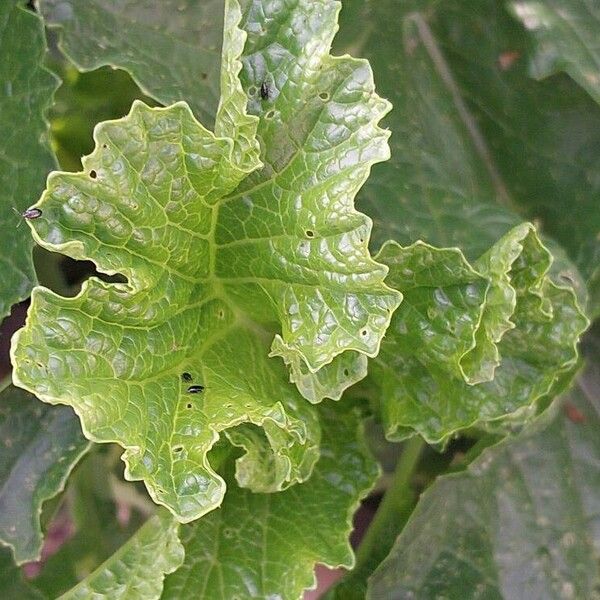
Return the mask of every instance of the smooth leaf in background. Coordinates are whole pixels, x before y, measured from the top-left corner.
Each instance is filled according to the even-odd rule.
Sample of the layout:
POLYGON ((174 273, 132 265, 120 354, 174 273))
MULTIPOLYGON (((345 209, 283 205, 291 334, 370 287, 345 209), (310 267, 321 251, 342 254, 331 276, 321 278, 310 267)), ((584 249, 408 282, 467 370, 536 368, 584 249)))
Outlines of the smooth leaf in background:
POLYGON ((378 470, 364 443, 361 425, 356 413, 329 405, 319 409, 323 431, 320 459, 309 481, 276 494, 255 494, 235 486, 231 486, 222 507, 194 524, 182 526, 181 535, 186 554, 184 565, 166 579, 163 600, 257 598, 298 599, 305 588, 314 585, 314 567, 317 562, 333 567, 352 567, 354 559, 348 538, 352 528, 352 517, 361 499, 374 484, 378 470))
POLYGON ((3 600, 42 600, 46 597, 28 584, 23 578, 23 574, 13 561, 11 551, 7 548, 0 548, 0 588, 2 591, 2 596, 3 600))
POLYGON ((596 360, 579 380, 549 424, 549 414, 542 415, 533 427, 484 451, 465 471, 441 477, 426 491, 390 554, 370 579, 369 599, 400 598, 427 599, 441 597, 501 599, 506 598, 593 598, 600 580, 597 559, 600 543, 600 503, 597 491, 600 481, 600 459, 598 394, 600 375, 596 360))
POLYGON ((165 105, 182 100, 187 101, 198 119, 207 127, 212 127, 219 98, 219 60, 222 38, 224 0, 162 0, 158 3, 130 0, 118 3, 101 0, 39 0, 39 8, 48 26, 60 30, 60 47, 67 57, 82 71, 89 71, 107 65, 118 67, 129 72, 143 92, 165 105))
POLYGON ((113 600, 154 600, 160 598, 165 576, 174 571, 181 565, 184 557, 184 551, 178 536, 178 524, 168 512, 164 511, 148 520, 118 551, 75 587, 61 596, 60 600, 81 600, 101 598, 109 598, 113 600))
MULTIPOLYGON (((537 222, 544 236, 550 235, 563 245, 589 285, 591 314, 596 314, 600 305, 598 280, 600 212, 597 208, 600 182, 597 176, 600 141, 600 109, 569 77, 559 76, 540 82, 531 78, 528 71, 529 34, 509 13, 504 3, 493 0, 461 0, 457 2, 424 2, 385 0, 373 3, 350 0, 345 1, 338 49, 367 57, 373 66, 379 91, 395 105, 386 122, 392 131, 392 160, 375 168, 359 197, 358 206, 374 218, 374 241, 377 248, 389 238, 407 246, 419 239, 440 247, 458 246, 469 260, 474 260, 523 218, 537 222)), ((565 277, 577 280, 576 269, 561 260, 565 277)), ((549 3, 536 3, 542 12, 549 3)), ((593 28, 596 22, 591 18, 586 28, 593 28)))
POLYGON ((69 407, 52 407, 45 405, 23 390, 9 386, 0 395, 0 542, 12 547, 15 559, 18 564, 39 559, 43 539, 40 522, 40 516, 43 503, 61 492, 72 469, 89 447, 89 443, 82 434, 77 417, 69 407))
POLYGON ((23 7, 15 0, 4 0, 0 5, 0 201, 2 207, 0 219, 0 235, 3 242, 2 258, 0 262, 0 278, 2 282, 2 291, 0 295, 0 320, 10 312, 11 306, 27 297, 36 281, 31 255, 32 241, 25 226, 18 227, 21 220, 19 213, 35 202, 43 189, 45 176, 56 164, 49 147, 48 130, 45 115, 59 81, 42 66, 46 49, 43 26, 39 17, 23 7))
POLYGON ((385 244, 377 258, 390 268, 388 284, 403 293, 403 302, 393 317, 391 326, 371 369, 371 385, 380 390, 378 396, 387 437, 397 441, 417 432, 430 443, 444 442, 458 430, 521 414, 523 420, 530 416, 536 400, 547 394, 564 373, 574 368, 578 357, 576 343, 589 323, 578 307, 573 290, 556 286, 547 276, 551 257, 539 240, 532 226, 524 224, 510 231, 471 266, 459 249, 437 249, 421 242, 405 248, 393 243, 385 244))
MULTIPOLYGON (((400 296, 382 283, 387 269, 373 261, 367 250, 371 222, 353 209, 353 197, 374 162, 387 157, 387 134, 375 125, 389 106, 375 94, 367 62, 332 58, 327 54, 339 7, 306 1, 291 9, 267 3, 271 10, 311 26, 274 28, 273 46, 286 43, 293 51, 271 69, 288 77, 270 85, 274 96, 263 119, 245 115, 246 96, 236 76, 245 35, 237 27, 239 12, 232 1, 226 20, 221 101, 214 135, 201 126, 183 102, 166 109, 151 109, 138 102, 126 118, 96 127, 96 151, 84 160, 85 173, 53 173, 39 206, 44 215, 30 223, 41 246, 80 259, 93 259, 101 272, 125 275, 127 283, 108 284, 91 278, 76 298, 65 299, 39 287, 34 291, 26 327, 17 334, 13 347, 14 381, 47 402, 71 404, 79 415, 86 435, 97 442, 117 441, 126 448, 127 479, 144 479, 154 500, 169 507, 182 521, 191 521, 221 504, 225 484, 210 466, 207 454, 224 429, 233 443, 247 450, 237 464, 237 482, 256 491, 271 492, 307 479, 318 456, 319 426, 314 410, 287 382, 281 361, 267 358, 273 323, 281 323, 278 352, 292 362, 303 361, 310 372, 328 369, 327 383, 336 390, 347 384, 330 376, 347 377, 336 357, 374 355, 400 296), (273 124, 293 117, 296 124, 287 145, 272 136, 283 129, 273 124), (258 161, 257 126, 265 167, 258 161), (309 74, 308 64, 321 68, 319 78, 309 74)), ((251 55, 258 65, 263 46, 251 55)), ((258 89, 250 103, 256 111, 258 89)))
POLYGON ((535 51, 530 59, 530 71, 533 77, 541 79, 561 71, 566 72, 593 97, 596 102, 600 104, 600 76, 599 72, 600 50, 597 41, 600 30, 600 10, 594 3, 583 0, 570 0, 566 2, 551 0, 543 2, 526 0, 519 0, 509 3, 511 11, 522 23, 536 42, 535 51))

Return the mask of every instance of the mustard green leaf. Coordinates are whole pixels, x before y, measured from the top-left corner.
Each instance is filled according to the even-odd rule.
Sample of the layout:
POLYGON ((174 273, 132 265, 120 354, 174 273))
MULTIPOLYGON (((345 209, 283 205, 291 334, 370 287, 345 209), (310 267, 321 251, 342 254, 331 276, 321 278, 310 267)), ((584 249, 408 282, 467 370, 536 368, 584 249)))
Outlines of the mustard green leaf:
POLYGON ((599 582, 597 555, 600 548, 599 501, 597 490, 600 483, 597 392, 600 382, 597 359, 588 368, 564 399, 520 434, 484 451, 465 471, 441 477, 425 492, 391 552, 370 579, 368 599, 409 598, 428 600, 432 598, 545 598, 550 599, 593 598, 599 582))
POLYGON ((222 39, 224 0, 166 0, 150 5, 145 1, 131 0, 116 3, 99 0, 39 0, 39 9, 48 26, 58 29, 60 38, 59 45, 64 54, 82 71, 89 71, 106 65, 118 67, 129 72, 145 94, 166 105, 181 100, 188 102, 197 118, 206 125, 212 127, 220 94, 219 61, 222 39))
POLYGON ((165 511, 153 517, 138 530, 121 548, 74 588, 60 596, 60 600, 79 600, 103 598, 130 600, 152 600, 160 598, 165 576, 174 571, 182 564, 184 557, 184 550, 178 536, 179 524, 165 511))
POLYGON ((2 292, 0 296, 0 320, 8 314, 12 305, 26 298, 36 282, 31 255, 32 241, 25 226, 18 227, 22 219, 19 214, 36 201, 43 189, 45 176, 56 164, 48 142, 48 125, 45 119, 45 113, 51 103, 59 81, 43 65, 46 48, 43 26, 39 17, 23 7, 15 0, 4 0, 0 6, 0 201, 2 208, 0 223, 0 234, 2 241, 2 259, 0 263, 0 278, 2 282, 2 292))
POLYGON ((443 442, 460 429, 516 417, 522 420, 530 417, 537 399, 547 394, 563 375, 574 367, 578 356, 576 345, 588 322, 580 310, 572 289, 555 285, 547 275, 551 258, 530 224, 524 224, 510 231, 485 254, 471 265, 458 249, 436 249, 422 242, 404 248, 395 243, 385 244, 377 258, 391 268, 387 283, 403 293, 404 300, 395 314, 379 355, 373 362, 370 373, 372 384, 377 387, 382 418, 388 438, 398 440, 417 432, 431 443, 443 442))
POLYGON ((38 206, 43 215, 30 223, 36 240, 47 249, 94 261, 101 272, 126 276, 127 283, 105 283, 92 277, 75 298, 65 299, 41 287, 34 290, 26 327, 17 334, 13 346, 14 381, 48 403, 70 404, 80 417, 85 434, 96 442, 116 441, 125 448, 126 478, 145 481, 153 500, 170 508, 181 521, 191 521, 220 505, 226 485, 213 469, 207 455, 222 431, 247 452, 238 462, 237 482, 257 492, 277 491, 308 478, 318 457, 319 425, 315 411, 286 380, 283 362, 268 358, 274 323, 281 324, 276 340, 284 355, 301 361, 318 385, 302 379, 299 389, 321 396, 334 396, 364 373, 364 355, 374 355, 400 297, 382 282, 388 269, 372 260, 368 252, 369 219, 353 210, 353 197, 374 161, 387 157, 387 134, 375 125, 389 105, 376 96, 367 62, 332 58, 327 54, 339 6, 305 1, 292 8, 279 7, 291 20, 310 17, 315 29, 274 28, 299 55, 277 68, 291 77, 270 111, 296 117, 297 130, 287 144, 268 137, 269 124, 245 113, 247 97, 237 76, 245 33, 236 26, 241 16, 236 1, 227 4, 221 99, 214 135, 197 122, 185 103, 153 109, 137 101, 126 118, 101 124, 95 130, 96 150, 83 160, 84 173, 52 173, 38 206), (323 71, 314 79, 297 66, 310 60, 323 71), (274 163, 273 152, 287 151, 287 162, 274 163), (312 52, 303 49, 310 39, 312 52))
POLYGON ((162 600, 256 598, 299 599, 304 589, 314 585, 314 567, 317 562, 332 566, 353 567, 354 557, 348 540, 352 527, 351 518, 360 500, 372 486, 378 473, 377 467, 366 447, 360 422, 356 414, 339 406, 325 404, 319 410, 323 431, 321 457, 309 481, 274 495, 255 494, 232 486, 221 508, 193 524, 182 526, 181 535, 186 557, 182 567, 166 579, 162 600))
POLYGON ((55 408, 45 405, 23 390, 10 386, 0 393, 0 542, 12 547, 15 561, 19 564, 39 559, 43 540, 40 518, 43 503, 61 492, 72 469, 89 447, 89 443, 81 433, 78 420, 72 410, 66 407, 55 408))

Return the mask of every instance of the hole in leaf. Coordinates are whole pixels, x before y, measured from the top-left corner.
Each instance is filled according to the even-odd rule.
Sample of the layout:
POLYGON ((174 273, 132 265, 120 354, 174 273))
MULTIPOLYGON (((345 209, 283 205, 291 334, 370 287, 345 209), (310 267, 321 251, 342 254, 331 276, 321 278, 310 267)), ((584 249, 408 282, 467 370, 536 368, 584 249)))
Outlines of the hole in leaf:
POLYGON ((224 311, 222 309, 218 311, 218 317, 219 319, 223 319, 225 315, 224 311))
POLYGON ((325 101, 329 100, 330 96, 329 93, 325 92, 321 92, 319 95, 319 98, 324 101, 325 101))
POLYGON ((193 406, 192 403, 187 403, 186 406, 187 409, 192 409, 193 406))
POLYGON ((179 453, 183 450, 183 446, 179 445, 173 448, 173 452, 175 453, 179 453))
POLYGON ((343 373, 344 377, 348 377, 349 375, 349 371, 346 367, 346 369, 344 369, 343 373))
POLYGON ((267 112, 265 116, 265 119, 272 119, 274 117, 275 113, 275 111, 273 110, 271 110, 267 112))
POLYGON ((90 178, 95 179, 96 179, 97 175, 97 174, 95 170, 91 170, 89 174, 90 178))
POLYGON ((310 230, 306 230, 305 233, 308 238, 313 238, 314 236, 314 231, 310 230))
POLYGON ((368 332, 367 329, 362 329, 360 333, 363 337, 367 336, 368 332))
POLYGON ((108 146, 105 142, 103 145, 102 143, 102 148, 107 149, 108 147, 108 146))

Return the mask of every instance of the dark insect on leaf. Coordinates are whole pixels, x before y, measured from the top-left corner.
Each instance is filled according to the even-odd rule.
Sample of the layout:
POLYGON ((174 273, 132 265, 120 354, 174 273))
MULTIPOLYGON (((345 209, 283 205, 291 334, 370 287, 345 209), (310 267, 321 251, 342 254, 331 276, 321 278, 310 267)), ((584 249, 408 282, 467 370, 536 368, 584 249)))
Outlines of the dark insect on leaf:
POLYGON ((42 214, 42 210, 38 208, 29 208, 24 211, 20 212, 15 209, 13 209, 17 214, 26 219, 30 220, 39 218, 42 214))
POLYGON ((261 97, 264 101, 269 99, 271 94, 271 90, 269 86, 266 82, 261 83, 260 92, 261 97))
POLYGON ((200 385, 193 385, 188 387, 187 392, 191 394, 195 394, 200 393, 205 389, 204 386, 200 385))
POLYGON ((190 382, 193 380, 192 375, 188 372, 183 372, 181 375, 182 380, 186 382, 190 382))

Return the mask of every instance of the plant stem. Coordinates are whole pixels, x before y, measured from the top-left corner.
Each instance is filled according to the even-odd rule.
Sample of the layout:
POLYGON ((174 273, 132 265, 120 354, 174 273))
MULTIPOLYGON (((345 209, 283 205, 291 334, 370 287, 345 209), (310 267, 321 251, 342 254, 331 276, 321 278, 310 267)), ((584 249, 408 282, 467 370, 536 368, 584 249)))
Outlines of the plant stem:
POLYGON ((395 469, 390 486, 384 496, 372 521, 356 553, 356 569, 366 569, 370 571, 369 565, 376 565, 387 555, 395 539, 409 517, 416 499, 416 494, 409 484, 414 471, 418 464, 425 443, 420 437, 416 436, 406 442, 395 469))

